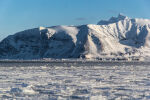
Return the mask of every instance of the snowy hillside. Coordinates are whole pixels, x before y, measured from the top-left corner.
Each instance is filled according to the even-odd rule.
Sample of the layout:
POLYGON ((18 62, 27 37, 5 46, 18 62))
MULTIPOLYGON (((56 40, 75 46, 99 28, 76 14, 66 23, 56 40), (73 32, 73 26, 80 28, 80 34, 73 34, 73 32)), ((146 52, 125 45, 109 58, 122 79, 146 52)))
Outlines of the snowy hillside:
POLYGON ((99 24, 95 25, 91 25, 71 26, 56 26, 45 28, 47 27, 41 27, 33 29, 23 31, 7 37, 0 44, 0 58, 3 59, 30 59, 53 58, 60 58, 58 59, 67 58, 75 58, 98 59, 105 59, 109 60, 120 59, 125 59, 130 60, 134 59, 148 58, 150 55, 150 20, 146 19, 132 19, 128 17, 119 14, 118 17, 113 17, 111 18, 107 21, 103 20, 97 23, 99 24))

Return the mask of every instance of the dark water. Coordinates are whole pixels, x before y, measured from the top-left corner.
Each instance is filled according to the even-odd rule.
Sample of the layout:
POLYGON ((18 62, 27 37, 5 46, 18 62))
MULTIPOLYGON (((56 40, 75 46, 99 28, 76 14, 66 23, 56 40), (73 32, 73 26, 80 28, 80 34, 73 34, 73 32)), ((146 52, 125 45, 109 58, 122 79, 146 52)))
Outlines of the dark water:
POLYGON ((40 61, 19 61, 21 62, 13 61, 7 61, 9 62, 5 61, 0 61, 0 68, 1 66, 6 67, 11 67, 13 66, 18 67, 22 67, 22 66, 26 67, 35 66, 35 67, 42 66, 46 66, 44 65, 52 67, 50 66, 66 66, 64 67, 68 66, 68 67, 73 65, 78 67, 83 66, 117 66, 124 65, 128 66, 132 65, 136 66, 137 64, 137 66, 148 65, 146 66, 150 65, 150 62, 137 62, 139 61, 135 62, 137 61, 133 62, 123 62, 125 61, 118 62, 120 61, 116 62, 118 61, 114 62, 109 62, 111 61, 105 62, 98 61, 92 62, 94 61, 87 61, 89 62, 85 61, 63 61, 65 62, 61 61, 55 61, 53 62, 49 61, 51 62, 46 61, 48 62, 40 61))
POLYGON ((143 100, 141 99, 150 100, 150 62, 86 62, 82 61, 76 62, 71 62, 65 61, 67 62, 0 62, 0 98, 6 100, 4 99, 32 100, 116 100, 143 100))

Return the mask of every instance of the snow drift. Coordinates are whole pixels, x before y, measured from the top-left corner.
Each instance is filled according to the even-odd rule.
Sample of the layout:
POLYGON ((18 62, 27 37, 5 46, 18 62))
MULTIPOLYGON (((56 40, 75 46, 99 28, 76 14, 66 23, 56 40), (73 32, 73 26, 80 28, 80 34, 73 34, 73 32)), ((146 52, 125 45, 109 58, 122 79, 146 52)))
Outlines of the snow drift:
POLYGON ((150 20, 146 19, 136 19, 138 18, 133 19, 123 15, 119 14, 118 17, 113 17, 111 18, 107 21, 103 20, 97 23, 99 24, 95 25, 91 25, 69 26, 64 26, 42 27, 36 28, 23 31, 10 36, 9 36, 0 42, 0 58, 3 59, 30 59, 53 58, 61 59, 66 58, 74 58, 97 59, 132 59, 138 59, 142 57, 149 57, 150 51, 150 20))

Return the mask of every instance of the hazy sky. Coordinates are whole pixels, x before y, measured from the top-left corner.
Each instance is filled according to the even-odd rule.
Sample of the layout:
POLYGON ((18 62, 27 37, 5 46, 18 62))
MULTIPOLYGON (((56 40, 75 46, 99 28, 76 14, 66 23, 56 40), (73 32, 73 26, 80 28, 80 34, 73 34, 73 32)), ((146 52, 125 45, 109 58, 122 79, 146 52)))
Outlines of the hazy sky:
POLYGON ((23 30, 37 27, 41 26, 45 26, 64 25, 70 25, 91 24, 96 24, 99 20, 103 19, 107 19, 111 17, 112 16, 116 16, 119 14, 117 13, 122 13, 130 17, 135 18, 133 17, 144 18, 149 18, 150 20, 150 0, 0 0, 0 40, 1 40, 7 36, 23 30))

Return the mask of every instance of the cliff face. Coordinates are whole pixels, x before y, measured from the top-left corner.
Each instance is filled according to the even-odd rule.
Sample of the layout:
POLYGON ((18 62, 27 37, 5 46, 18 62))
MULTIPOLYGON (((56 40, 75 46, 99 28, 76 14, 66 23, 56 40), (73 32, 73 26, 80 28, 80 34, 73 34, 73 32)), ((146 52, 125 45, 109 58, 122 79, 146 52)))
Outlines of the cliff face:
POLYGON ((132 19, 122 15, 117 16, 119 17, 113 17, 109 19, 111 20, 105 21, 101 21, 96 25, 92 25, 70 26, 56 26, 47 28, 41 27, 33 29, 23 31, 10 36, 9 36, 0 42, 0 58, 3 59, 30 59, 51 58, 86 58, 90 59, 97 58, 114 58, 118 57, 127 58, 138 56, 136 57, 142 56, 144 56, 142 57, 149 56, 150 49, 149 51, 150 45, 150 20, 144 19, 132 19))

